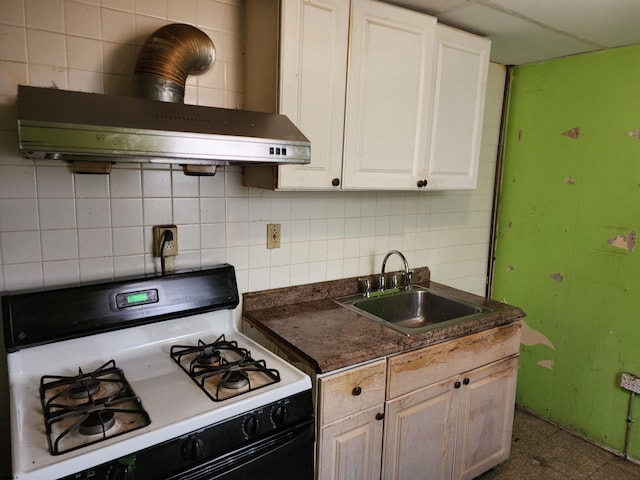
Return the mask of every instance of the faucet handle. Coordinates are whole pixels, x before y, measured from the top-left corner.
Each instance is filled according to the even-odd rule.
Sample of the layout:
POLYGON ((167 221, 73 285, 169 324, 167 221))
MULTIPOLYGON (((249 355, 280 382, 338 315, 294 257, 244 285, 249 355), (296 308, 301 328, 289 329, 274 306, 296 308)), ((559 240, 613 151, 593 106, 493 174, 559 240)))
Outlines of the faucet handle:
POLYGON ((359 286, 359 290, 363 292, 363 296, 367 297, 370 297, 371 291, 371 280, 368 278, 358 278, 359 286))
POLYGON ((398 288, 398 273, 394 273, 392 277, 392 288, 398 288))
POLYGON ((405 289, 410 290, 411 288, 412 281, 414 272, 415 271, 411 269, 406 272, 405 285, 405 289))
POLYGON ((382 292, 383 291, 386 289, 386 278, 384 274, 380 274, 379 278, 378 289, 378 290, 382 292))

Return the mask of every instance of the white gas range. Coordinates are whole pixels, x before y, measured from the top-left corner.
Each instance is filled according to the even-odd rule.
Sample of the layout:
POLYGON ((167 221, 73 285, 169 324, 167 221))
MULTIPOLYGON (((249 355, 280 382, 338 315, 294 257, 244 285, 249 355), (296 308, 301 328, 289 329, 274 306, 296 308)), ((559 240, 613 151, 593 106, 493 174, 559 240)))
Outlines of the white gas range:
POLYGON ((4 295, 3 312, 9 372, 13 477, 17 479, 168 479, 313 478, 313 447, 314 435, 309 377, 237 331, 232 310, 239 302, 233 266, 223 265, 196 271, 30 293, 4 295))

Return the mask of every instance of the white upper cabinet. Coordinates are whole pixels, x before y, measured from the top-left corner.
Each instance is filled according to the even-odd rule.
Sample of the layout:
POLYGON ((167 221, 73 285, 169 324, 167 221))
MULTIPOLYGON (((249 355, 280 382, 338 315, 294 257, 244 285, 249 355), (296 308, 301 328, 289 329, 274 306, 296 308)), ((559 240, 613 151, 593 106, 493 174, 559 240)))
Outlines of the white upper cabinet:
POLYGON ((345 81, 347 71, 347 50, 349 31, 349 2, 342 0, 315 0, 309 1, 283 0, 281 31, 282 35, 281 50, 280 112, 288 116, 309 139, 312 146, 312 159, 311 164, 283 166, 279 168, 279 188, 330 188, 333 180, 341 178, 343 133, 344 129, 345 81))
POLYGON ((245 168, 245 185, 272 189, 295 190, 323 189, 396 190, 475 188, 482 116, 488 63, 489 41, 439 25, 434 17, 374 0, 245 0, 245 107, 250 110, 277 111, 288 116, 311 141, 311 164, 245 168))
POLYGON ((434 85, 433 119, 431 129, 428 169, 426 175, 428 182, 427 188, 440 190, 453 189, 476 189, 477 179, 490 50, 490 40, 442 25, 438 25, 436 39, 436 75, 434 85))
POLYGON ((349 52, 349 71, 345 119, 345 132, 343 166, 343 187, 363 189, 416 189, 417 182, 424 178, 430 120, 432 71, 436 18, 375 1, 353 0, 349 52))

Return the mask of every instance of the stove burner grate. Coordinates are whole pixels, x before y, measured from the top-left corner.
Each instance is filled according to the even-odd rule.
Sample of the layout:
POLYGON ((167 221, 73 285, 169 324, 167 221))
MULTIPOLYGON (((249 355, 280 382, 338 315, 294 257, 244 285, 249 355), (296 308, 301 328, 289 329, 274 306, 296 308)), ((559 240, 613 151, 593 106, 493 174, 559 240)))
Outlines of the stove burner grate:
POLYGON ((41 377, 40 392, 41 402, 50 454, 55 455, 62 454, 149 425, 151 419, 142 406, 141 400, 136 396, 121 370, 115 366, 115 361, 111 360, 94 371, 84 374, 80 368, 77 376, 45 376, 41 377))
POLYGON ((171 357, 208 396, 211 400, 218 402, 276 383, 280 381, 280 373, 275 369, 267 368, 264 360, 252 360, 250 351, 238 346, 237 342, 225 340, 224 333, 212 343, 208 344, 199 339, 196 346, 174 345, 171 349, 171 357), (201 360, 215 357, 216 361, 209 362, 201 360))

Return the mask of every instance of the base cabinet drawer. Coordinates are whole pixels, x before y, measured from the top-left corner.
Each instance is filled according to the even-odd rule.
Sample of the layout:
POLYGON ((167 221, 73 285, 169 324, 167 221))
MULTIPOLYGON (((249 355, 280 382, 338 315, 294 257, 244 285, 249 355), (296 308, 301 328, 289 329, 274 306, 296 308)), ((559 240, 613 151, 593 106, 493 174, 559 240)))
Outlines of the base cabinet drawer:
POLYGON ((325 425, 363 410, 375 405, 383 404, 385 396, 386 360, 378 361, 319 379, 320 411, 319 425, 325 425))
POLYGON ((473 369, 519 353, 521 322, 511 324, 482 331, 421 349, 397 355, 388 359, 387 400, 392 399, 426 386, 434 384, 455 374, 473 369))

